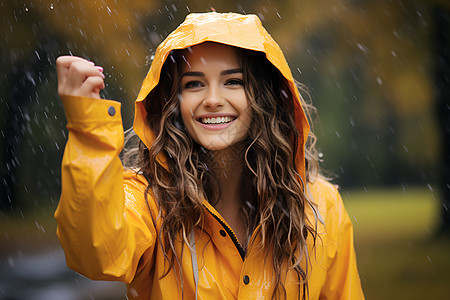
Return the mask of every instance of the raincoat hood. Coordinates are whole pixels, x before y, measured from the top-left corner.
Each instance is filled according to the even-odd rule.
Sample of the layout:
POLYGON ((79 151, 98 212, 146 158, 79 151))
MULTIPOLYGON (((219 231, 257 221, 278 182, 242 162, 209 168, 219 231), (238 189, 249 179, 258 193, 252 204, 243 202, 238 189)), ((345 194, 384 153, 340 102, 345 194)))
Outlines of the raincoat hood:
POLYGON ((162 66, 172 50, 187 48, 205 42, 215 42, 265 53, 266 57, 282 74, 287 82, 292 94, 295 108, 295 122, 300 135, 298 139, 298 149, 296 159, 296 163, 299 173, 305 183, 305 144, 309 130, 309 125, 301 104, 299 92, 295 85, 293 77, 285 58, 279 46, 264 28, 259 18, 255 15, 244 15, 233 13, 224 13, 211 12, 207 13, 197 13, 189 14, 181 25, 177 28, 157 47, 151 67, 143 83, 135 104, 134 130, 148 148, 153 142, 155 135, 145 122, 147 114, 143 101, 158 84, 162 66))

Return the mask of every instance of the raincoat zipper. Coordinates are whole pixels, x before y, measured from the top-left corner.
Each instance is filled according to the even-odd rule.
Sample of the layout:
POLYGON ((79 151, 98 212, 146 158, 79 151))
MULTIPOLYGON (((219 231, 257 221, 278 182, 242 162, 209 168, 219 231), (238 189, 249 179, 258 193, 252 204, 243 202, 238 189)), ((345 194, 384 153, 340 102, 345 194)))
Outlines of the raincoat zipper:
POLYGON ((203 204, 204 208, 219 222, 231 238, 241 257, 242 261, 246 260, 245 259, 246 253, 242 246, 240 244, 236 236, 230 227, 225 223, 216 215, 213 213, 203 204))

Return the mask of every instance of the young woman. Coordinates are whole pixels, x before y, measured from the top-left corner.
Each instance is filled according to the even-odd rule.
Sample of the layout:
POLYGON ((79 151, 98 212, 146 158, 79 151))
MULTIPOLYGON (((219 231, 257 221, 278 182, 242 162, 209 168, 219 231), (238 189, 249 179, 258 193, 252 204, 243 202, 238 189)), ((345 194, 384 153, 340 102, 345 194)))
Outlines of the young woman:
POLYGON ((74 57, 61 57, 57 59, 58 91, 63 101, 68 122, 69 135, 62 164, 62 194, 55 216, 58 222, 58 235, 65 251, 68 266, 90 278, 101 280, 120 280, 128 283, 128 298, 136 299, 363 299, 354 252, 352 226, 337 190, 319 175, 307 118, 301 105, 305 106, 281 50, 254 15, 212 13, 192 14, 156 49, 154 61, 138 95, 133 129, 141 141, 138 151, 125 153, 125 160, 132 162, 125 172, 119 157, 124 141, 119 102, 99 99, 99 91, 104 87, 102 69, 83 59, 74 57))

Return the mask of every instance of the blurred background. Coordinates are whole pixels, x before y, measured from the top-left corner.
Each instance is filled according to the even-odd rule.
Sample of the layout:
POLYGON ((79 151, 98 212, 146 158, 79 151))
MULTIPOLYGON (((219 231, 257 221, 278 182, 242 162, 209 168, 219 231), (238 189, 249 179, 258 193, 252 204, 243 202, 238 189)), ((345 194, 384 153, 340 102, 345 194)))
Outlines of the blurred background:
POLYGON ((318 109, 314 130, 317 135, 323 168, 340 189, 355 229, 357 256, 362 283, 367 299, 450 299, 450 221, 448 209, 450 205, 450 82, 450 2, 443 0, 342 0, 338 1, 270 0, 183 1, 131 0, 68 1, 54 0, 0 1, 0 75, 0 198, 0 299, 125 299, 123 284, 91 281, 67 269, 55 232, 56 226, 53 215, 60 194, 60 164, 67 135, 65 115, 56 91, 57 87, 55 60, 59 55, 71 54, 88 58, 105 69, 106 87, 102 96, 123 102, 122 114, 125 128, 132 126, 135 98, 149 66, 148 61, 159 43, 191 12, 207 12, 212 6, 219 12, 253 13, 258 15, 267 29, 283 49, 295 78, 308 87, 312 102, 318 109))

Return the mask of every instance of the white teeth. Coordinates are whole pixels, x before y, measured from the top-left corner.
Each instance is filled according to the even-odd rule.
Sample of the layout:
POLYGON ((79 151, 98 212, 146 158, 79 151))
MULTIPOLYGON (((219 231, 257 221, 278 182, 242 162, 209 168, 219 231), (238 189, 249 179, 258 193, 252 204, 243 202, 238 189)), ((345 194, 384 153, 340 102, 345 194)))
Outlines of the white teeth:
POLYGON ((200 121, 205 124, 219 124, 228 123, 232 121, 232 118, 227 116, 228 117, 205 118, 201 118, 201 120, 200 121))

